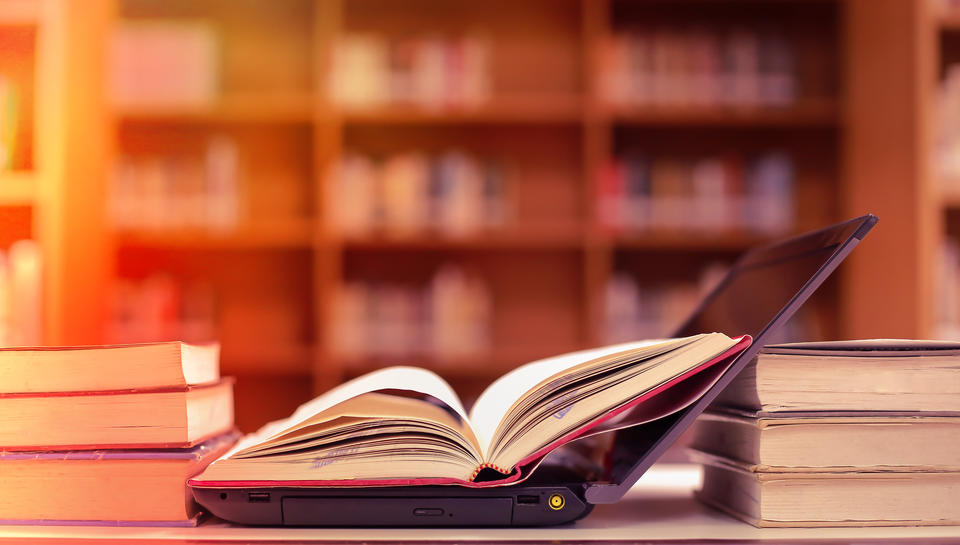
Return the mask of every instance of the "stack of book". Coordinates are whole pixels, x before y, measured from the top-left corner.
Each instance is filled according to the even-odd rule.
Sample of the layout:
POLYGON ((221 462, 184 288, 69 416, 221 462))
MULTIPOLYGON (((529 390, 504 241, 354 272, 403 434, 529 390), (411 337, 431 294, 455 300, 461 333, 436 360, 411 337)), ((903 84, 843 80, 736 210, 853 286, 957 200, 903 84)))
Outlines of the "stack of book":
POLYGON ((186 487, 186 481, 234 444, 232 382, 219 376, 219 346, 168 342, 138 345, 67 348, 9 348, 0 350, 0 485, 0 521, 7 523, 194 525, 199 512, 186 487))
POLYGON ((960 131, 957 126, 960 121, 960 64, 951 64, 945 68, 945 74, 940 86, 937 108, 937 127, 936 154, 939 177, 946 191, 958 191, 958 179, 960 172, 960 131))
POLYGON ((960 524, 960 421, 960 342, 874 340, 767 345, 754 364, 742 372, 696 424, 693 445, 694 458, 706 465, 700 499, 757 526, 896 526, 960 524))

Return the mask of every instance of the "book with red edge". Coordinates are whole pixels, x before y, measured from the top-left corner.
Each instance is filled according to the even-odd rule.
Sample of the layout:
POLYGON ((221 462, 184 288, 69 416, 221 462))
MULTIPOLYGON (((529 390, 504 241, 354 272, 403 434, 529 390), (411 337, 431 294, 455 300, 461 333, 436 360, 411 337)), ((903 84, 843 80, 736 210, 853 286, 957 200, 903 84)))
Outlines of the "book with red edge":
POLYGON ((427 370, 411 367, 393 367, 374 372, 344 384, 304 404, 291 417, 275 422, 248 436, 189 482, 192 487, 306 486, 351 487, 418 485, 502 486, 526 480, 548 453, 576 439, 661 419, 691 405, 707 391, 751 343, 750 336, 731 338, 719 332, 681 338, 635 342, 565 354, 520 366, 488 386, 468 413, 447 382, 427 370))
POLYGON ((41 347, 12 347, 0 348, 0 393, 18 393, 79 392, 176 388, 217 382, 220 378, 219 369, 219 343, 191 344, 178 341, 139 344, 41 347))
POLYGON ((174 448, 191 447, 207 439, 232 429, 234 420, 233 393, 233 379, 228 377, 213 383, 193 386, 105 391, 31 393, 0 393, 0 448, 6 451, 128 448, 174 448))
POLYGON ((130 526, 196 526, 201 510, 186 490, 185 481, 235 444, 239 434, 231 429, 188 448, 117 449, 34 451, 0 450, 0 524, 130 526))

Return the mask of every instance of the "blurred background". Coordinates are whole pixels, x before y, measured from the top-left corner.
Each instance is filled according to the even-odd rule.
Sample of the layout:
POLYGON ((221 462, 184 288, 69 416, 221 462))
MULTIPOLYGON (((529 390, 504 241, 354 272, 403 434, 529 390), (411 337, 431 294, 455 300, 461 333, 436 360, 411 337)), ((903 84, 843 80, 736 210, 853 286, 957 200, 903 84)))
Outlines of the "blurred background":
POLYGON ((490 381, 519 363, 567 350, 670 333, 744 248, 871 211, 882 218, 877 229, 781 335, 785 341, 886 336, 956 338, 960 327, 960 253, 951 236, 960 235, 960 68, 960 2, 945 0, 485 0, 0 0, 0 343, 11 345, 117 343, 175 339, 222 342, 222 372, 237 377, 237 423, 248 432, 338 382, 385 365, 406 363, 430 367, 448 379, 468 402, 490 381))

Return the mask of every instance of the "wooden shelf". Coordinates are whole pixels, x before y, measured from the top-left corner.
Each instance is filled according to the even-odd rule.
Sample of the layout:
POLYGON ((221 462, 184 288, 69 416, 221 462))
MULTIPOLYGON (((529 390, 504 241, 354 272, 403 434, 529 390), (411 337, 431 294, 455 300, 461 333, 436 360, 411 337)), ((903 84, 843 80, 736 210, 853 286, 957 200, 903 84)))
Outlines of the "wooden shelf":
POLYGON ((0 206, 29 206, 34 204, 36 196, 36 174, 32 171, 6 171, 0 173, 0 206))
POLYGON ((0 25, 23 25, 36 24, 40 18, 40 13, 43 3, 38 0, 3 0, 0 4, 0 25))
POLYGON ((224 375, 238 374, 249 375, 267 375, 278 376, 307 375, 311 373, 314 356, 313 347, 305 345, 265 346, 265 343, 254 343, 249 346, 239 347, 225 347, 221 355, 221 368, 224 375))
POLYGON ((407 237, 380 235, 372 235, 367 237, 332 239, 331 244, 338 245, 351 250, 469 250, 491 250, 512 249, 533 250, 576 249, 584 245, 584 239, 579 230, 572 227, 555 229, 517 230, 483 233, 461 237, 456 237, 434 234, 414 235, 407 237))
POLYGON ((117 107, 113 112, 119 119, 130 122, 227 123, 311 123, 314 118, 314 97, 309 94, 266 94, 264 95, 230 95, 223 97, 215 104, 208 106, 139 106, 117 107))
POLYGON ((830 101, 809 101, 792 106, 780 108, 770 107, 735 107, 731 106, 709 107, 656 107, 634 108, 609 108, 605 114, 615 123, 626 125, 689 126, 777 128, 829 127, 839 125, 838 105, 830 101))
POLYGON ((632 250, 648 250, 686 252, 709 251, 742 251, 769 242, 777 237, 764 236, 743 232, 714 233, 693 231, 687 232, 665 231, 652 231, 633 234, 601 235, 598 238, 600 244, 608 244, 616 248, 632 250))
POLYGON ((505 98, 496 99, 488 103, 474 107, 451 107, 432 110, 412 105, 402 105, 375 107, 367 109, 342 109, 340 116, 345 124, 383 124, 388 125, 451 124, 567 124, 580 122, 582 115, 582 100, 575 96, 543 96, 539 97, 505 98))
POLYGON ((450 381, 465 380, 492 380, 520 365, 543 358, 574 351, 582 347, 542 346, 544 347, 518 347, 507 349, 498 349, 482 354, 444 358, 429 354, 396 357, 380 356, 341 361, 346 375, 354 377, 385 367, 396 365, 412 365, 429 369, 450 381))
POLYGON ((305 220, 257 226, 246 226, 237 231, 221 232, 199 229, 182 229, 166 231, 120 231, 115 234, 117 246, 198 249, 290 249, 309 248, 314 243, 311 221, 305 220))

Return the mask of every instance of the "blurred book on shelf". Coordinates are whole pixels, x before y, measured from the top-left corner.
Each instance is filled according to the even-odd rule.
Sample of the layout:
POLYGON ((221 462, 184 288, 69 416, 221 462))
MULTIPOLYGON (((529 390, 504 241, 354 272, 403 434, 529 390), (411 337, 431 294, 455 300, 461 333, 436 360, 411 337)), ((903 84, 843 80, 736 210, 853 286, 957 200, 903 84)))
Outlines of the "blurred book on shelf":
POLYGON ((797 101, 798 90, 794 47, 777 28, 754 30, 743 28, 722 29, 657 26, 619 31, 598 44, 599 87, 602 98, 611 105, 622 107, 683 107, 698 108, 721 107, 779 107, 792 105, 797 101))
POLYGON ((726 267, 718 264, 704 268, 698 282, 676 282, 649 286, 643 285, 628 273, 621 271, 615 272, 607 282, 605 290, 605 343, 612 344, 647 338, 663 338, 676 330, 693 311, 704 294, 709 292, 726 273, 726 267))
POLYGON ((210 22, 199 20, 132 20, 120 21, 114 25, 110 39, 108 57, 108 96, 114 107, 122 108, 153 107, 206 107, 214 104, 219 95, 219 39, 215 28, 210 22))
POLYGON ((217 338, 217 297, 211 284, 199 282, 180 283, 170 275, 156 273, 140 281, 120 279, 116 283, 110 303, 110 318, 107 335, 110 342, 120 344, 181 339, 190 342, 207 342, 217 338))
POLYGON ((18 169, 18 147, 21 100, 15 82, 10 78, 0 73, 0 171, 18 169))
POLYGON ((786 153, 769 152, 747 159, 737 156, 711 156, 698 158, 648 157, 637 154, 627 155, 603 166, 598 176, 597 191, 598 218, 603 226, 615 232, 651 230, 720 232, 725 231, 742 231, 771 236, 781 235, 793 229, 795 218, 794 191, 794 164, 786 153))
POLYGON ((960 246, 957 241, 947 237, 942 246, 937 281, 937 289, 933 291, 935 299, 934 303, 937 313, 935 328, 935 334, 937 338, 946 339, 953 339, 960 338, 960 246))
POLYGON ((42 325, 42 291, 43 263, 41 249, 33 240, 22 240, 14 243, 6 252, 0 250, 0 346, 37 346, 43 344, 42 325))
POLYGON ((511 201, 503 164, 497 160, 478 158, 456 150, 436 155, 413 152, 392 155, 381 161, 360 154, 347 154, 335 165, 328 184, 327 211, 336 232, 347 237, 381 233, 392 236, 408 236, 434 232, 448 236, 464 236, 503 226, 511 216, 511 201))
POLYGON ((930 3, 931 7, 934 8, 936 14, 937 9, 943 15, 948 15, 957 12, 960 8, 960 1, 956 0, 931 0, 930 3))
POLYGON ((451 37, 428 36, 393 39, 373 34, 354 33, 343 36, 335 45, 329 83, 329 92, 334 102, 344 107, 359 109, 387 105, 412 105, 426 109, 434 109, 475 107, 489 100, 491 91, 490 58, 490 45, 485 37, 474 35, 451 37))
POLYGON ((960 64, 953 64, 946 68, 944 77, 940 85, 936 117, 937 129, 937 138, 935 150, 936 167, 941 183, 943 191, 949 195, 960 194, 960 64))
POLYGON ((951 65, 946 69, 946 73, 940 85, 936 120, 937 120, 936 165, 944 190, 960 191, 960 175, 960 130, 960 65, 951 65))
POLYGON ((483 355, 492 349, 491 336, 493 305, 492 294, 482 279, 455 266, 440 267, 426 286, 419 287, 349 280, 337 293, 334 302, 334 316, 331 322, 331 341, 333 352, 350 363, 368 359, 422 356, 435 358, 439 361, 450 361, 460 357, 483 355))
MULTIPOLYGON (((678 281, 645 284, 627 270, 616 270, 606 282, 604 294, 604 342, 612 344, 632 341, 645 338, 663 338, 672 335, 696 309, 697 305, 720 283, 730 267, 722 263, 715 263, 702 268, 696 281, 678 281)), ((785 342, 797 339, 817 339, 823 336, 823 329, 814 312, 803 309, 770 337, 772 342, 785 342)))
POLYGON ((960 247, 954 239, 946 238, 941 247, 939 265, 936 276, 937 287, 934 291, 934 301, 936 313, 935 334, 936 338, 954 338, 960 334, 960 247))
POLYGON ((111 182, 109 207, 110 219, 115 228, 121 230, 155 230, 200 229, 222 232, 228 232, 237 228, 241 218, 240 163, 236 143, 230 137, 219 135, 210 138, 202 152, 191 154, 182 153, 156 156, 130 155, 120 158, 115 166, 111 182))

